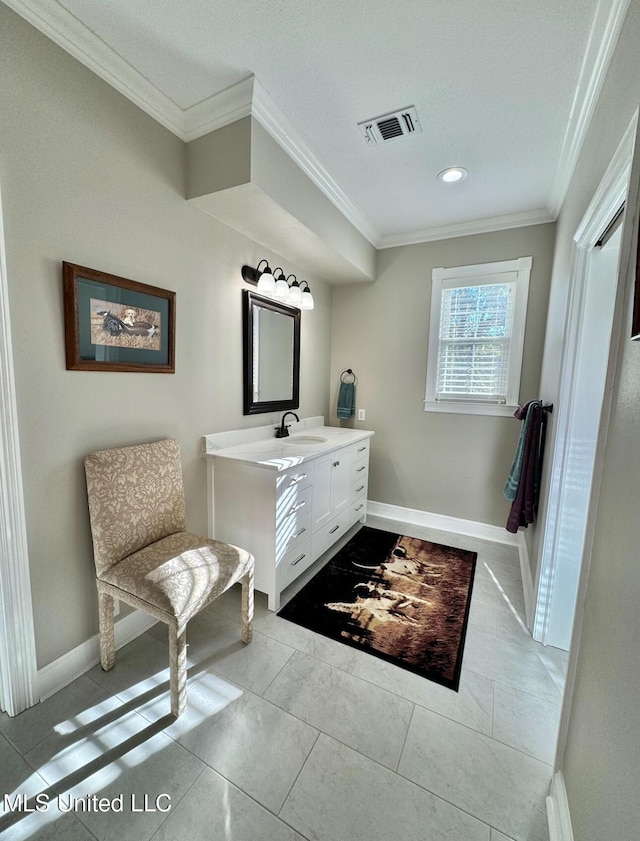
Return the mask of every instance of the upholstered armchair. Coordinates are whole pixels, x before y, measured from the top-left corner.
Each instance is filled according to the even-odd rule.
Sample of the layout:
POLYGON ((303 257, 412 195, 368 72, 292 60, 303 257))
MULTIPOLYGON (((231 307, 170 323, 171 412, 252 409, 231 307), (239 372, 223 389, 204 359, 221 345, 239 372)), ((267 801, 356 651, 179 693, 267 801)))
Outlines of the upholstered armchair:
POLYGON ((176 717, 186 709, 186 628, 189 620, 238 581, 242 586, 242 641, 249 644, 252 635, 254 558, 241 548, 186 532, 185 505, 179 443, 169 439, 152 443, 94 452, 84 457, 99 604, 100 652, 102 669, 109 670, 115 664, 114 598, 145 612, 168 625, 170 664, 171 711, 176 717))

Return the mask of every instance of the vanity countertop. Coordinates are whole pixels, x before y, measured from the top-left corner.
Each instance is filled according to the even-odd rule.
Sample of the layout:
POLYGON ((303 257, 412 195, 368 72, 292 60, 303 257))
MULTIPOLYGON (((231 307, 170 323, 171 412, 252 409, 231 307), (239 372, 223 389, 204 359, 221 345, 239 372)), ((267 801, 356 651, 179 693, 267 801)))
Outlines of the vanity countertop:
POLYGON ((257 429, 239 430, 233 433, 221 433, 205 436, 205 456, 214 459, 229 459, 251 463, 265 468, 279 471, 287 469, 338 447, 346 446, 374 435, 373 431, 340 427, 323 426, 324 417, 305 419, 291 425, 289 437, 276 438, 274 427, 261 427, 257 429), (248 437, 252 440, 240 440, 248 437), (259 438, 261 430, 264 434, 259 438))

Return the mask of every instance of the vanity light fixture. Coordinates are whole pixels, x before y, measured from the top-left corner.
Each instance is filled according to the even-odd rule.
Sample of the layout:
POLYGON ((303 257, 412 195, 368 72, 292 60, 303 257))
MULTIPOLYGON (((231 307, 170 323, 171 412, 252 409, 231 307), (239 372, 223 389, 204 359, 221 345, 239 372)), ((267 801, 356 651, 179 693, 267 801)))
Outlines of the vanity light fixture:
POLYGON ((306 280, 298 281, 295 275, 291 274, 286 278, 282 268, 278 267, 272 271, 267 260, 263 258, 256 269, 246 265, 242 266, 242 277, 246 282, 257 286, 257 292, 265 297, 271 298, 290 306, 305 310, 314 310, 314 302, 309 285, 306 280), (266 264, 264 269, 260 270, 261 263, 266 264))
POLYGON ((455 183, 464 180, 468 175, 468 171, 463 167, 450 167, 440 172, 437 177, 440 180, 445 183, 455 183))

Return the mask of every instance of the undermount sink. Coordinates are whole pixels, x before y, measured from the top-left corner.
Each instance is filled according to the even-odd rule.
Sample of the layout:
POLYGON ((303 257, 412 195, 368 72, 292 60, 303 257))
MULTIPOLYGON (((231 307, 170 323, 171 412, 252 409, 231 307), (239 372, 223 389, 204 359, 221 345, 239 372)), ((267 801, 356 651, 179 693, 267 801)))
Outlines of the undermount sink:
POLYGON ((323 443, 327 441, 327 438, 321 436, 307 435, 297 435, 282 439, 282 443, 305 444, 323 443))

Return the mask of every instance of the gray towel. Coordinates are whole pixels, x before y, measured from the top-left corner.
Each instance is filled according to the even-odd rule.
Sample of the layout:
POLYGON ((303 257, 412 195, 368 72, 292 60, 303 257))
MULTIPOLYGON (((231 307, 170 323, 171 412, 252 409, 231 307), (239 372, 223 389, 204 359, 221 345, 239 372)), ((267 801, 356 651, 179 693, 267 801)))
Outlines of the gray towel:
POLYGON ((338 419, 350 419, 355 413, 355 383, 349 383, 341 382, 339 392, 337 406, 337 415, 338 419))
POLYGON ((503 492, 505 497, 511 502, 515 501, 517 494, 522 472, 525 446, 528 434, 528 428, 533 414, 532 407, 540 401, 531 401, 518 408, 514 416, 523 421, 516 451, 509 475, 506 482, 503 492))

